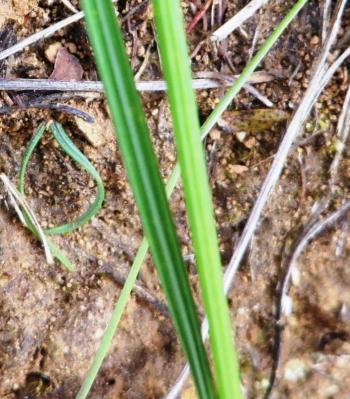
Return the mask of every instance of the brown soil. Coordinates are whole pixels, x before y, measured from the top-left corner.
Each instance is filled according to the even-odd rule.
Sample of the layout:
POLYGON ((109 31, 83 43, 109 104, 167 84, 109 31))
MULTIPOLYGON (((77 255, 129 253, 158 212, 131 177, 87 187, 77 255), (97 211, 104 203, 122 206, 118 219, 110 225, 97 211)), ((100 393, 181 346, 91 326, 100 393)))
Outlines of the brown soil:
MULTIPOLYGON (((68 274, 57 264, 48 267, 41 247, 22 226, 7 202, 2 187, 0 193, 0 398, 74 398, 88 369, 142 236, 139 219, 123 168, 103 96, 59 100, 89 113, 98 121, 93 129, 75 117, 54 111, 30 110, 5 115, 0 118, 0 170, 16 182, 20 161, 27 142, 40 122, 55 119, 63 124, 75 142, 92 161, 103 177, 107 193, 103 209, 93 221, 73 234, 55 239, 77 265, 77 273, 68 274)), ((294 151, 264 214, 248 255, 238 274, 230 300, 246 398, 262 398, 267 386, 273 362, 274 316, 277 287, 294 243, 308 220, 313 203, 328 193, 329 166, 334 154, 335 127, 349 82, 348 67, 345 63, 321 97, 302 139, 318 134, 300 149, 303 159, 302 166, 298 160, 298 151, 294 151)), ((313 242, 299 260, 302 281, 291 289, 294 311, 285 323, 277 381, 272 394, 272 398, 347 398, 350 375, 350 306, 348 257, 350 253, 348 227, 345 220, 313 242)), ((172 385, 184 362, 152 262, 148 259, 141 272, 137 289, 130 301, 111 349, 90 395, 91 399, 113 398, 134 399, 161 398, 172 385)), ((206 141, 223 262, 227 263, 285 130, 285 122, 240 134, 229 133, 218 126, 206 141)), ((86 208, 95 191, 87 175, 61 153, 48 133, 35 153, 28 172, 27 191, 31 203, 44 227, 75 218, 86 208)), ((308 81, 311 65, 318 51, 321 26, 321 2, 314 0, 307 5, 263 63, 261 69, 274 76, 273 81, 255 86, 281 110, 291 112, 300 99, 308 81)), ((253 36, 259 26, 258 46, 294 2, 274 0, 220 46, 206 42, 197 47, 214 28, 208 15, 189 36, 191 51, 197 50, 193 60, 193 72, 238 73, 249 59, 253 36)), ((83 23, 76 23, 29 48, 0 66, 0 75, 15 78, 48 78, 53 72, 56 51, 63 46, 78 58, 84 71, 83 79, 95 80, 97 76, 83 23)), ((27 2, 0 0, 0 25, 7 38, 0 43, 3 48, 69 15, 70 11, 59 2, 39 0, 27 2)), ((126 41, 135 73, 139 70, 150 45, 150 55, 141 79, 148 80, 161 78, 150 10, 147 1, 119 1, 126 41)), ((176 161, 169 114, 164 93, 142 94, 164 178, 168 176, 176 161)), ((185 255, 191 254, 183 201, 179 188, 173 197, 173 207, 185 255)), ((200 117, 203 121, 223 94, 223 90, 198 91, 200 117)), ((339 174, 338 196, 334 202, 334 209, 348 193, 350 151, 346 150, 339 174)), ((265 107, 254 97, 243 91, 232 105, 232 110, 251 110, 265 107)), ((249 2, 233 0, 226 3, 224 21, 249 2)), ((17 101, 15 93, 2 93, 0 100, 2 106, 17 101)), ((197 296, 199 291, 195 266, 190 262, 188 268, 197 296)), ((184 7, 188 23, 193 19, 192 2, 185 0, 184 7)), ((345 36, 350 16, 348 11, 341 34, 345 36)), ((21 100, 36 94, 28 93, 21 100)))

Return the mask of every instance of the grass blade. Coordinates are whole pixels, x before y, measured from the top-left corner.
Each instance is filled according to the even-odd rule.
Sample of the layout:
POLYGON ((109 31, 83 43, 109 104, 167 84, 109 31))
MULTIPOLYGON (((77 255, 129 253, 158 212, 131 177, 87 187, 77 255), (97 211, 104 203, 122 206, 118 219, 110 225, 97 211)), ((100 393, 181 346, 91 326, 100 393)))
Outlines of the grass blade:
MULTIPOLYGON (((98 172, 88 159, 80 151, 75 145, 66 133, 62 126, 56 122, 52 122, 50 125, 50 129, 63 151, 73 159, 77 163, 95 180, 97 187, 97 193, 95 201, 92 204, 84 213, 75 220, 65 224, 44 230, 49 235, 70 233, 83 225, 92 219, 100 209, 104 200, 105 192, 103 182, 98 172)), ((22 159, 19 176, 19 190, 22 195, 25 195, 25 178, 28 164, 34 151, 44 134, 46 129, 46 124, 41 124, 30 141, 22 159)))
MULTIPOLYGON (((94 167, 86 157, 80 151, 70 139, 61 125, 56 122, 51 122, 50 128, 55 138, 65 153, 66 153, 85 170, 86 170, 95 181, 97 185, 97 195, 95 200, 85 213, 74 221, 55 227, 45 230, 44 235, 63 234, 69 233, 80 227, 92 219, 101 207, 104 200, 105 192, 103 182, 100 176, 94 167)), ((20 194, 25 198, 25 178, 28 165, 32 155, 35 149, 44 135, 47 128, 47 124, 41 124, 37 129, 28 145, 21 162, 19 176, 19 183, 18 185, 20 194)), ((75 266, 58 246, 52 241, 45 237, 49 249, 55 258, 69 271, 75 271, 75 266)), ((23 213, 27 227, 38 240, 41 237, 36 226, 27 210, 23 208, 23 213)))
MULTIPOLYGON (((100 343, 97 351, 87 375, 75 399, 84 399, 87 397, 97 375, 104 360, 110 349, 114 335, 121 319, 121 317, 127 304, 132 290, 134 286, 140 267, 133 267, 130 271, 127 279, 120 293, 116 306, 100 343)), ((148 245, 148 241, 144 238, 139 248, 133 263, 137 265, 142 265, 149 248, 148 245)))
POLYGON ((242 397, 239 373, 239 366, 233 343, 232 330, 228 307, 223 286, 223 276, 216 231, 214 214, 203 146, 201 140, 199 118, 194 93, 191 87, 191 73, 187 48, 182 12, 179 0, 153 0, 154 12, 163 69, 168 86, 168 96, 173 119, 173 123, 176 140, 176 144, 182 178, 188 217, 197 264, 203 301, 210 327, 210 338, 219 396, 220 399, 234 399, 242 397))
MULTIPOLYGON (((116 18, 111 0, 84 0, 82 4, 85 11, 87 25, 92 46, 94 50, 98 68, 106 89, 106 93, 113 120, 118 130, 118 140, 122 155, 140 214, 145 233, 148 238, 153 258, 157 267, 161 282, 167 297, 171 314, 185 351, 191 365, 193 375, 201 398, 214 398, 215 394, 206 353, 201 338, 197 314, 180 248, 160 174, 142 107, 141 102, 136 90, 128 58, 125 49, 121 30, 116 18)), ((80 399, 85 398, 90 388, 85 384, 76 397, 80 399)))
POLYGON ((80 151, 75 145, 66 133, 62 126, 58 122, 54 122, 49 126, 55 138, 60 145, 63 151, 73 159, 77 163, 95 180, 97 187, 97 194, 95 200, 85 212, 75 220, 63 225, 51 228, 46 230, 46 234, 65 234, 73 231, 90 221, 97 213, 100 209, 104 200, 105 192, 103 182, 99 174, 95 168, 87 158, 80 151))
POLYGON ((18 188, 20 193, 25 197, 25 178, 28 164, 35 149, 41 140, 46 130, 46 124, 42 122, 36 130, 34 134, 29 142, 22 159, 20 167, 19 178, 18 188))
MULTIPOLYGON (((230 104, 234 98, 240 91, 263 59, 271 49, 304 5, 306 4, 307 0, 298 0, 269 37, 266 40, 263 45, 252 59, 247 65, 242 72, 239 79, 235 81, 216 108, 215 108, 201 128, 202 139, 204 139, 220 118, 222 114, 230 104)), ((84 387, 91 387, 96 377, 104 359, 107 355, 113 338, 117 330, 121 316, 127 304, 127 300, 130 296, 131 292, 148 251, 148 241, 144 238, 138 250, 135 258, 124 286, 116 304, 110 321, 106 329, 104 336, 98 349, 92 366, 83 384, 84 387)), ((169 199, 180 178, 180 169, 177 163, 170 177, 166 186, 166 191, 169 199)), ((85 398, 87 396, 81 396, 79 399, 85 398)), ((89 391, 85 389, 86 395, 89 391)))

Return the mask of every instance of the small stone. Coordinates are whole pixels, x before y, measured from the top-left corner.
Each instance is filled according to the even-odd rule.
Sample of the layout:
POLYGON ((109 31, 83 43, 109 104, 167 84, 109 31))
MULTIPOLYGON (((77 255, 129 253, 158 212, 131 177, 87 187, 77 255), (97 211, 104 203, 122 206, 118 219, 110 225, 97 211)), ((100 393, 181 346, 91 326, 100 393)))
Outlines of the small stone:
POLYGON ((292 382, 296 382, 305 378, 309 370, 308 366, 303 360, 299 359, 292 359, 287 362, 287 363, 285 367, 284 376, 285 380, 292 382))
POLYGON ((70 42, 66 44, 67 47, 70 53, 74 54, 77 53, 77 47, 75 43, 70 42))
POLYGON ((325 398, 334 398, 339 393, 340 389, 338 385, 333 384, 325 388, 324 391, 325 398))
POLYGON ((96 307, 100 309, 103 309, 104 308, 104 304, 103 299, 99 297, 98 299, 97 297, 96 303, 96 307))
POLYGON ((58 42, 56 42, 51 44, 46 48, 45 53, 45 55, 49 62, 54 63, 58 52, 62 47, 62 44, 58 42))
POLYGON ((99 129, 97 128, 96 124, 92 124, 85 121, 80 118, 76 117, 75 116, 75 121, 79 129, 83 134, 85 138, 89 141, 89 143, 95 147, 99 147, 105 144, 105 140, 99 129))
POLYGON ((92 124, 85 121, 78 117, 75 117, 75 121, 79 129, 82 134, 92 146, 96 147, 100 147, 114 140, 114 129, 111 120, 102 116, 98 110, 94 108, 94 113, 90 108, 90 114, 95 118, 95 123, 92 124))
POLYGON ((318 45, 320 42, 320 38, 317 36, 313 36, 311 39, 310 44, 313 45, 318 45))
POLYGON ((245 139, 247 135, 247 133, 243 131, 236 133, 236 138, 237 136, 238 141, 243 142, 245 139))
POLYGON ((250 138, 245 141, 244 140, 244 145, 249 149, 251 149, 255 147, 256 145, 256 139, 253 137, 250 138))
POLYGON ((144 46, 140 46, 137 51, 138 58, 139 57, 144 57, 144 56, 146 52, 146 51, 144 46))
POLYGON ((97 340, 100 340, 102 337, 104 333, 104 330, 101 328, 99 328, 99 330, 98 328, 94 334, 94 338, 97 340))
POLYGON ((247 167, 243 165, 231 165, 230 167, 230 171, 239 175, 244 173, 248 171, 248 167, 247 167))
POLYGON ((260 385, 262 389, 266 390, 269 386, 269 380, 266 378, 265 378, 261 380, 260 385))

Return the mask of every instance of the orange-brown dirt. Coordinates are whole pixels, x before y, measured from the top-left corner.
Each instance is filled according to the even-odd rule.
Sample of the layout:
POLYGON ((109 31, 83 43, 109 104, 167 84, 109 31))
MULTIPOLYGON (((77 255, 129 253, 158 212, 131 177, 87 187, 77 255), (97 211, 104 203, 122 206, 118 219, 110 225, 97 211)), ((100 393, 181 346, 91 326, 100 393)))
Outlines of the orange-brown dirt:
MULTIPOLYGON (((142 237, 138 216, 121 161, 103 95, 58 100, 90 113, 97 122, 93 127, 75 117, 60 112, 33 109, 0 116, 0 172, 8 175, 15 184, 24 148, 40 122, 55 119, 63 124, 75 142, 96 166, 106 185, 106 199, 102 210, 94 220, 73 234, 55 239, 77 265, 77 272, 69 274, 58 264, 48 266, 41 246, 21 224, 1 186, 0 197, 0 398, 15 399, 31 398, 74 399, 85 376, 142 237)), ((252 399, 262 398, 267 387, 273 362, 274 316, 277 288, 293 244, 308 221, 313 204, 329 192, 329 166, 335 151, 335 128, 349 83, 348 64, 344 64, 322 95, 302 137, 306 144, 293 151, 279 183, 270 199, 257 232, 239 272, 229 299, 234 322, 245 397, 252 399)), ((293 313, 286 321, 281 350, 281 362, 272 399, 332 398, 347 399, 350 374, 350 305, 349 232, 347 218, 312 243, 299 260, 301 275, 300 285, 292 287, 293 313)), ((149 257, 140 274, 137 289, 130 300, 109 354, 95 383, 90 399, 161 399, 174 382, 184 362, 153 264, 149 257)), ((231 134, 218 126, 212 131, 206 143, 223 264, 228 262, 285 130, 283 123, 231 134)), ((276 109, 291 113, 300 100, 309 80, 310 68, 319 50, 323 1, 310 1, 259 68, 275 78, 255 86, 273 102, 276 109)), ((44 227, 74 218, 87 207, 96 190, 87 175, 66 157, 48 134, 38 148, 28 169, 27 196, 44 227)), ((211 24, 210 11, 189 36, 193 72, 239 73, 250 58, 254 34, 259 28, 258 47, 294 2, 273 0, 219 46, 205 40, 210 32, 249 2, 228 0, 222 19, 211 24)), ((78 59, 84 71, 83 79, 96 80, 97 76, 84 25, 81 21, 34 45, 0 65, 1 76, 15 78, 47 78, 52 74, 57 50, 64 47, 78 59)), ((126 0, 119 3, 126 43, 135 74, 150 51, 142 76, 142 80, 161 79, 161 72, 155 43, 151 11, 147 1, 126 0)), ((13 43, 69 15, 71 11, 59 1, 0 1, 0 29, 13 43)), ((176 160, 169 112, 164 92, 142 95, 164 178, 168 176, 176 160)), ((181 191, 177 188, 172 205, 185 255, 192 254, 181 191)), ((339 185, 333 208, 349 195, 350 152, 347 148, 339 172, 339 185)), ((223 95, 223 89, 198 91, 197 98, 202 122, 223 95)), ((242 90, 230 110, 245 111, 265 107, 254 97, 242 90)), ((196 296, 200 303, 198 280, 195 265, 189 261, 188 269, 196 296)), ((192 5, 205 3, 186 0, 183 4, 187 23, 191 22, 196 11, 192 5)), ((0 102, 3 107, 16 100, 16 93, 1 92, 0 102)), ((350 16, 347 10, 339 42, 349 46, 346 35, 350 16)), ((189 390, 184 397, 194 397, 189 390)))

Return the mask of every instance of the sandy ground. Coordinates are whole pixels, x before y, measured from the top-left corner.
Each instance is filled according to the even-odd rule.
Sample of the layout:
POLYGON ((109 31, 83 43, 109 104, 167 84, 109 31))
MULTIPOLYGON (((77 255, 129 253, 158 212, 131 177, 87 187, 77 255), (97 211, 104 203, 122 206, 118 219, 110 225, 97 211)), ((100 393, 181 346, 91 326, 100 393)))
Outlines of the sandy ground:
MULTIPOLYGON (((40 122, 55 119, 62 123, 81 150, 91 159, 103 178, 107 193, 103 209, 93 221, 73 234, 55 239, 77 265, 77 273, 68 274, 57 264, 48 267, 41 247, 19 221, 0 188, 0 398, 74 398, 89 366, 142 237, 138 216, 126 178, 103 96, 59 100, 89 113, 97 120, 92 128, 73 116, 55 111, 30 110, 4 115, 0 118, 0 170, 16 182, 20 160, 27 142, 40 122)), ((274 319, 278 286, 295 243, 309 219, 313 204, 329 192, 329 167, 335 151, 335 127, 349 82, 348 65, 344 64, 320 99, 303 135, 304 144, 292 153, 281 179, 269 202, 247 256, 238 274, 230 299, 246 398, 262 398, 268 384, 273 363, 274 319)), ((350 311, 348 256, 350 251, 347 217, 310 244, 299 260, 300 282, 290 290, 294 313, 283 321, 280 362, 272 399, 348 398, 350 311)), ((184 362, 152 262, 148 259, 140 274, 137 289, 130 301, 108 357, 95 384, 91 399, 159 399, 165 394, 182 368, 184 362)), ((285 130, 286 121, 277 122, 273 112, 267 125, 261 125, 258 113, 244 114, 247 110, 266 108, 260 101, 243 91, 230 108, 242 114, 226 114, 225 121, 249 120, 240 125, 240 132, 231 133, 219 126, 214 129, 206 143, 222 256, 225 265, 229 259, 285 130)), ((27 194, 44 227, 74 218, 84 210, 95 193, 94 186, 87 176, 59 150, 48 133, 34 155, 28 171, 27 194)), ((260 69, 273 77, 272 81, 255 86, 274 103, 274 109, 291 114, 307 86, 311 65, 320 46, 321 12, 318 1, 311 1, 265 60, 260 69)), ((292 3, 274 0, 220 46, 202 42, 213 28, 209 15, 189 36, 194 72, 238 73, 250 58, 254 34, 259 27, 258 47, 292 3)), ((83 70, 83 80, 97 78, 83 23, 77 23, 42 41, 0 65, 1 76, 16 78, 47 78, 52 74, 57 50, 64 47, 77 58, 83 70)), ((1 46, 20 39, 69 15, 70 11, 57 1, 2 1, 0 5, 1 46)), ((133 8, 139 1, 119 2, 126 41, 135 73, 139 70, 149 49, 142 80, 159 79, 161 75, 150 12, 146 2, 136 12, 133 8)), ((164 177, 168 176, 176 160, 169 113, 164 93, 142 95, 164 177)), ((185 256, 192 254, 181 191, 178 187, 172 202, 185 256)), ((342 200, 348 196, 349 154, 347 149, 340 168, 336 193, 330 209, 337 209, 342 200)), ((198 91, 199 116, 203 122, 223 94, 223 90, 198 91)), ((232 0, 227 5, 224 21, 248 2, 232 0)), ((188 268, 198 301, 200 297, 195 265, 189 262, 188 268)), ((1 106, 18 101, 15 93, 1 93, 1 106)), ((193 19, 194 11, 186 0, 184 9, 188 23, 193 19)), ((349 16, 347 12, 340 38, 346 41, 349 16)), ((20 100, 27 101, 34 93, 20 94, 20 100)))

